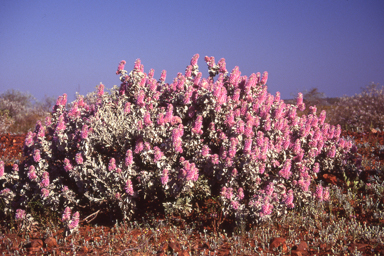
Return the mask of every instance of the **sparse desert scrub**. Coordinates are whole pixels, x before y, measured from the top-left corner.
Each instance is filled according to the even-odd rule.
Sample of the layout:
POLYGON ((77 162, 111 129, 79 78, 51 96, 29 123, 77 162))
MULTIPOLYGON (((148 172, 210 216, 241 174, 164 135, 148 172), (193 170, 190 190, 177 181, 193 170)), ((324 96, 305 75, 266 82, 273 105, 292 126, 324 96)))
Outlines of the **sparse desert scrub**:
POLYGON ((28 131, 34 129, 35 125, 38 120, 42 120, 49 115, 54 102, 52 97, 45 97, 43 101, 37 101, 30 93, 20 92, 20 91, 11 89, 4 92, 0 95, 0 130, 1 134, 9 133, 14 134, 24 134, 28 131))
POLYGON ((377 84, 372 83, 372 84, 362 88, 362 93, 351 96, 347 96, 341 97, 339 101, 335 105, 333 111, 330 112, 330 122, 340 124, 343 129, 347 130, 363 132, 372 129, 377 129, 384 130, 384 86, 380 86, 377 84))

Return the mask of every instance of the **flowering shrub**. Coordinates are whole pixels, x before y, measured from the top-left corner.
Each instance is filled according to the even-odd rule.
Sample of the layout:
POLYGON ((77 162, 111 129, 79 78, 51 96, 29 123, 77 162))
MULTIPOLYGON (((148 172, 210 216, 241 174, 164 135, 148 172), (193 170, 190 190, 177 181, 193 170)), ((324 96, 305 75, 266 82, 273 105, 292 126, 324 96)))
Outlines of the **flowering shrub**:
POLYGON ((335 105, 335 107, 330 116, 330 122, 335 123, 339 123, 343 128, 355 131, 365 131, 371 129, 371 128, 383 130, 384 128, 384 86, 380 87, 376 84, 372 84, 363 88, 362 93, 351 97, 346 96, 341 98, 335 105))
POLYGON ((13 210, 29 208, 27 202, 37 198, 46 206, 55 211, 61 211, 69 229, 77 227, 79 216, 77 212, 70 221, 70 208, 108 207, 112 210, 120 209, 125 219, 129 219, 135 209, 137 200, 159 198, 168 211, 187 212, 191 210, 191 203, 199 196, 220 195, 224 214, 246 214, 258 220, 281 214, 299 204, 304 204, 311 200, 327 201, 328 189, 314 183, 315 174, 332 171, 342 171, 345 165, 351 161, 349 153, 353 145, 351 141, 340 138, 341 127, 325 123, 325 110, 317 117, 316 107, 312 107, 310 115, 299 117, 296 113, 307 108, 300 93, 297 99, 297 105, 286 105, 278 92, 273 96, 267 92, 268 72, 242 76, 237 66, 228 74, 224 58, 216 64, 214 57, 205 57, 209 72, 209 78, 203 78, 197 64, 199 55, 195 54, 186 69, 185 74, 179 73, 172 83, 165 83, 166 71, 162 71, 159 81, 155 79, 153 68, 146 74, 139 58, 130 73, 124 70, 125 61, 121 61, 116 72, 120 76, 121 86, 113 88, 110 93, 104 92, 104 85, 100 84, 95 92, 85 98, 80 96, 72 104, 67 104, 66 94, 59 97, 50 117, 46 118, 45 123, 38 122, 34 131, 26 136, 24 153, 28 158, 19 169, 20 179, 14 183, 9 173, 4 176, 15 192, 9 191, 4 192, 13 202, 13 210))

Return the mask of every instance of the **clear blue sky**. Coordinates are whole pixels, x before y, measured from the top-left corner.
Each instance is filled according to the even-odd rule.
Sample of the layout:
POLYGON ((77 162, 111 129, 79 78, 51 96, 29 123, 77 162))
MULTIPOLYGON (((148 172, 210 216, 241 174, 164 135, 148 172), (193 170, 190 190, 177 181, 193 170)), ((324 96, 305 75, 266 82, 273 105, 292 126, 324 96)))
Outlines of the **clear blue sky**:
POLYGON ((127 1, 112 0, 106 1, 91 0, 39 1, 0 0, 0 94, 11 88, 28 92, 41 100, 44 95, 57 96, 66 93, 72 101, 77 90, 83 95, 92 91, 101 81, 109 89, 120 81, 115 74, 119 61, 127 60, 126 70, 131 70, 137 57, 141 59, 147 73, 151 67, 155 69, 155 78, 159 78, 162 70, 167 70, 167 82, 171 82, 178 72, 183 72, 195 53, 200 53, 199 66, 205 77, 207 72, 204 56, 214 56, 217 60, 225 57, 229 71, 238 65, 243 76, 265 71, 269 72, 268 88, 272 94, 279 90, 283 99, 291 98, 291 94, 316 87, 328 97, 350 96, 361 92, 360 88, 373 82, 384 85, 384 0, 305 0, 301 1, 287 0, 185 1, 181 0, 127 1))

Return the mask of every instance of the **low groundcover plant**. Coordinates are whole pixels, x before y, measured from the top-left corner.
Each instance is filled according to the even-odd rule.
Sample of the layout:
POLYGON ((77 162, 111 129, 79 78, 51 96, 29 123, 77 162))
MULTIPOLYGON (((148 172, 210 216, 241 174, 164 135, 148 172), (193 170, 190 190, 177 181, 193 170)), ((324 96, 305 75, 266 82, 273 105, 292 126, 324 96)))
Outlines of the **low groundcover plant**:
POLYGON ((110 212, 119 212, 124 219, 129 219, 135 211, 138 200, 159 199, 168 212, 189 213, 196 197, 220 196, 223 214, 237 216, 248 216, 256 222, 284 214, 290 209, 307 204, 312 200, 325 201, 329 200, 329 188, 316 181, 316 176, 326 172, 343 172, 353 164, 352 152, 356 149, 351 141, 340 137, 341 128, 324 123, 326 115, 324 110, 317 117, 315 105, 310 107, 310 114, 299 117, 296 111, 304 111, 306 107, 300 92, 295 105, 285 104, 278 91, 275 96, 267 93, 268 72, 242 76, 237 66, 228 74, 224 58, 216 64, 214 57, 205 57, 209 72, 209 78, 203 78, 197 64, 199 55, 195 54, 183 75, 179 73, 172 83, 165 83, 166 71, 162 71, 160 78, 156 81, 153 68, 147 74, 138 58, 131 73, 124 70, 125 61, 121 61, 116 72, 120 77, 121 86, 112 88, 110 93, 104 91, 104 85, 100 84, 96 91, 84 97, 79 95, 72 104, 67 104, 67 94, 59 97, 50 116, 44 122, 38 122, 34 131, 26 135, 24 152, 26 160, 10 172, 4 173, 4 164, 0 165, 0 175, 3 189, 0 194, 6 203, 5 212, 16 215, 16 219, 32 221, 27 214, 31 200, 40 200, 45 207, 62 213, 62 220, 71 232, 77 227, 82 210, 86 208, 96 210, 109 207, 110 212))

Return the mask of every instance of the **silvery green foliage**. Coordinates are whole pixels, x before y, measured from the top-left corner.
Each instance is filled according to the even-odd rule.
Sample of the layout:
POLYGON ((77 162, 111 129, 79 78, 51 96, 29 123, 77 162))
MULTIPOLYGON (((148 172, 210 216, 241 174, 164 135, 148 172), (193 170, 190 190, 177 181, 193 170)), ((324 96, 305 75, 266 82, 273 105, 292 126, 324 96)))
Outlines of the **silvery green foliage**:
POLYGON ((350 97, 346 96, 340 98, 330 116, 330 122, 335 123, 339 123, 343 128, 354 131, 366 131, 370 129, 377 129, 384 130, 384 86, 379 87, 379 85, 373 83, 363 88, 361 93, 350 97))
POLYGON ((312 181, 317 174, 332 171, 341 171, 350 161, 351 142, 340 137, 341 128, 324 123, 325 112, 317 117, 315 107, 310 115, 299 117, 295 112, 306 108, 299 94, 297 106, 285 104, 277 92, 275 97, 267 92, 267 72, 254 74, 249 77, 242 76, 237 66, 228 75, 223 58, 216 65, 213 57, 206 57, 210 77, 202 79, 197 64, 198 55, 195 55, 183 76, 180 72, 171 84, 165 83, 165 70, 158 81, 153 78, 154 70, 146 74, 140 60, 136 61, 134 68, 130 73, 124 70, 125 61, 121 62, 117 72, 120 76, 121 86, 112 88, 110 93, 104 92, 104 87, 101 83, 95 92, 84 98, 80 96, 66 108, 66 95, 60 96, 49 119, 44 124, 38 123, 34 132, 27 135, 25 145, 25 154, 28 158, 20 169, 20 180, 13 188, 20 196, 14 199, 14 208, 28 208, 28 202, 37 198, 46 206, 55 211, 62 211, 67 207, 120 208, 125 218, 129 219, 135 209, 138 200, 160 199, 167 211, 190 212, 195 198, 210 196, 221 196, 224 214, 249 215, 258 220, 285 213, 287 208, 313 200, 327 201, 327 189, 317 186, 315 195, 311 191, 315 189, 312 181))

